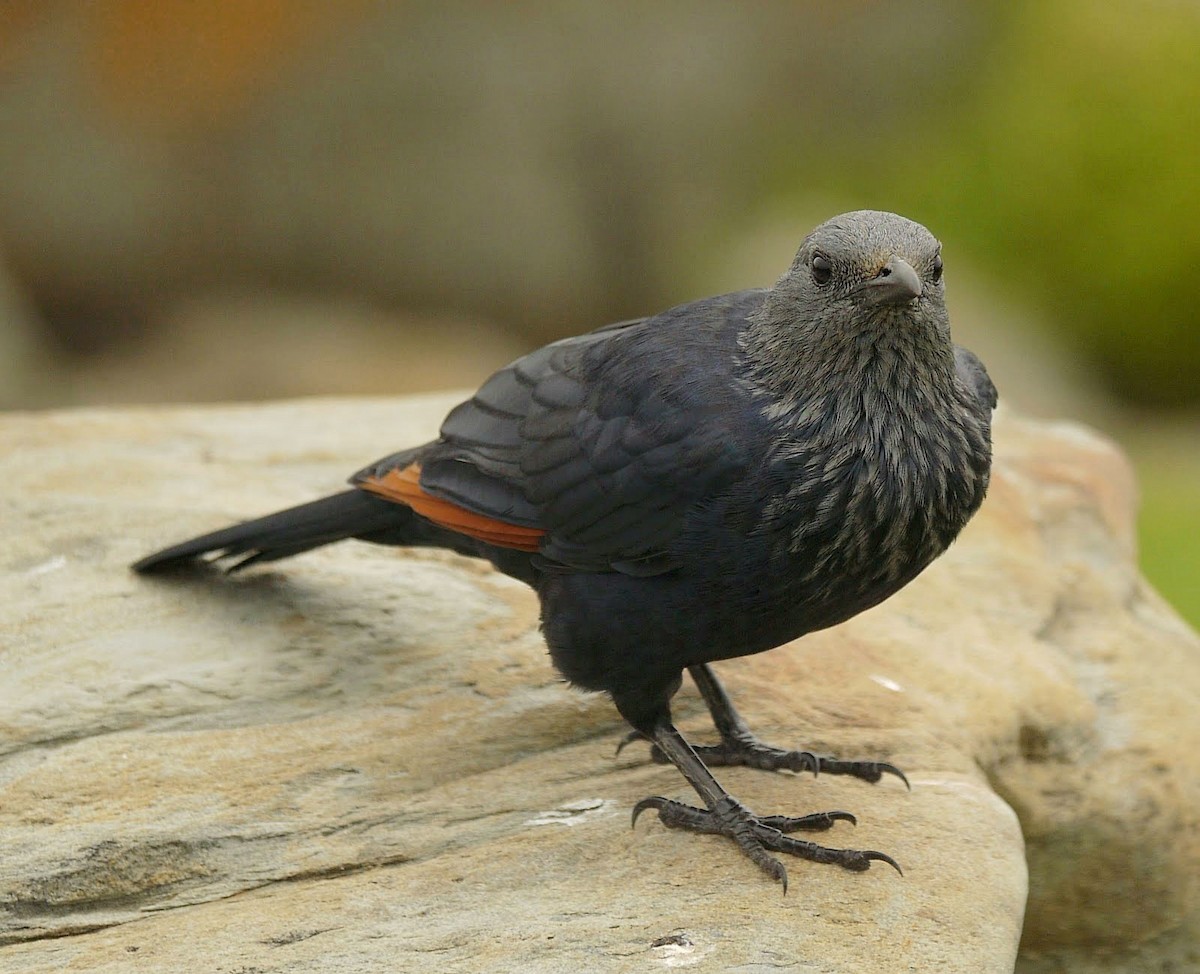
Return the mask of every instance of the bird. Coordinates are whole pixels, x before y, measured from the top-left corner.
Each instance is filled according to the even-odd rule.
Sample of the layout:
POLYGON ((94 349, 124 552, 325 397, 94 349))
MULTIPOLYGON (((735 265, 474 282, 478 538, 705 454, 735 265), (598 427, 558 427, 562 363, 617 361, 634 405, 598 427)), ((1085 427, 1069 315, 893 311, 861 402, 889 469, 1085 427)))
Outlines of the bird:
POLYGON ((645 739, 656 762, 673 764, 696 793, 698 804, 652 795, 634 805, 632 820, 651 808, 668 828, 727 837, 786 892, 788 876, 781 855, 863 872, 875 861, 902 868, 885 852, 823 846, 794 836, 856 821, 844 810, 793 816, 755 814, 722 787, 709 768, 724 765, 844 775, 875 784, 887 774, 909 784, 902 771, 887 761, 845 760, 765 744, 749 730, 710 664, 762 652, 845 621, 896 593, 946 550, 984 500, 991 469, 991 419, 998 393, 980 359, 952 341, 945 301, 941 244, 923 225, 893 213, 861 209, 830 218, 805 236, 791 265, 774 285, 705 298, 548 344, 500 369, 446 416, 436 439, 387 455, 352 475, 348 490, 167 547, 131 566, 141 574, 176 569, 197 560, 223 560, 231 572, 346 539, 409 547, 435 547, 482 559, 534 589, 540 604, 540 626, 554 666, 574 687, 606 693, 631 729, 622 744, 645 739), (673 724, 671 703, 687 671, 710 711, 720 742, 693 746, 673 724))

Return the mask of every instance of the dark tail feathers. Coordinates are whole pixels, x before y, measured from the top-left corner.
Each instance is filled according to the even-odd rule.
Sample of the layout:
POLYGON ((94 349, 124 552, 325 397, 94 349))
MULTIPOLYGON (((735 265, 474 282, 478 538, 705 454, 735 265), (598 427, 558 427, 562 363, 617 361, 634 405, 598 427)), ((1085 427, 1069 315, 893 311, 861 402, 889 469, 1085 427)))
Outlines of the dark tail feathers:
POLYGON ((149 555, 131 566, 135 572, 148 573, 172 569, 205 554, 214 553, 220 558, 243 556, 228 569, 234 571, 255 563, 282 559, 319 546, 354 537, 385 543, 404 543, 415 516, 409 508, 374 496, 357 488, 198 537, 149 555))

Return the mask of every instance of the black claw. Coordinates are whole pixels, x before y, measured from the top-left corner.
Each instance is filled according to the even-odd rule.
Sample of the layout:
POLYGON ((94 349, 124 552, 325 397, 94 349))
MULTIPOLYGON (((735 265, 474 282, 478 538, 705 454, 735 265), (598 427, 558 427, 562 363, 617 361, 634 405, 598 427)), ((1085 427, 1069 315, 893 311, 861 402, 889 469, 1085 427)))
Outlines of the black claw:
POLYGON ((905 785, 907 790, 911 792, 911 785, 905 774, 897 767, 887 763, 878 765, 882 771, 894 775, 900 779, 905 785))
POLYGON ((908 779, 901 770, 890 763, 852 760, 848 761, 834 758, 819 758, 820 770, 828 774, 851 776, 873 784, 879 782, 884 774, 893 774, 905 783, 906 788, 911 789, 908 779))
POLYGON ((619 743, 616 749, 615 756, 619 756, 626 746, 637 741, 645 740, 644 735, 637 731, 630 731, 619 743))
POLYGON ((828 763, 842 766, 841 770, 835 771, 828 769, 832 773, 839 773, 850 774, 870 783, 877 783, 886 774, 893 775, 901 780, 909 791, 911 791, 911 785, 905 774, 897 767, 889 763, 883 762, 832 761, 828 763))
POLYGON ((864 859, 868 861, 868 869, 870 861, 879 861, 887 863, 891 866, 902 876, 904 875, 902 870, 898 863, 891 857, 884 853, 876 851, 865 851, 861 854, 864 859))
POLYGON ((649 808, 654 808, 661 813, 662 809, 670 801, 660 796, 650 796, 639 801, 632 809, 631 828, 635 828, 637 819, 642 812, 649 808))

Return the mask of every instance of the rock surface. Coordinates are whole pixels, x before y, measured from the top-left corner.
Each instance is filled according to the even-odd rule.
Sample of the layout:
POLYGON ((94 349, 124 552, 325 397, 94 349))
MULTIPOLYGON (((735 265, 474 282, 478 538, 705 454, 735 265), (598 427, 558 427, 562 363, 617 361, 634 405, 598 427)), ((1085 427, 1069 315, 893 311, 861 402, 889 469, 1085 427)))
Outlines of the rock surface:
MULTIPOLYGON (((432 435, 451 397, 307 402, 261 406, 0 416, 5 542, 0 588, 4 674, 0 703, 0 969, 7 971, 621 971, 690 966, 697 971, 1118 971, 1195 969, 1200 915, 1200 642, 1136 574, 1132 539, 1133 487, 1125 464, 1109 445, 1074 427, 1036 425, 1001 415, 993 489, 984 509, 951 552, 893 600, 845 625, 761 656, 719 666, 747 718, 766 740, 892 760, 908 772, 914 788, 726 769, 720 778, 750 806, 768 813, 848 808, 860 823, 830 833, 831 842, 887 850, 906 868, 855 874, 795 861, 786 898, 724 841, 669 832, 648 816, 629 829, 629 807, 645 794, 687 795, 684 781, 633 746, 613 757, 623 727, 606 699, 571 691, 554 676, 538 634, 535 599, 521 586, 465 559, 345 544, 237 578, 136 579, 124 566, 157 544, 336 489, 345 474, 390 449, 432 435)), ((701 740, 709 733, 697 695, 687 686, 676 704, 682 727, 701 740)))

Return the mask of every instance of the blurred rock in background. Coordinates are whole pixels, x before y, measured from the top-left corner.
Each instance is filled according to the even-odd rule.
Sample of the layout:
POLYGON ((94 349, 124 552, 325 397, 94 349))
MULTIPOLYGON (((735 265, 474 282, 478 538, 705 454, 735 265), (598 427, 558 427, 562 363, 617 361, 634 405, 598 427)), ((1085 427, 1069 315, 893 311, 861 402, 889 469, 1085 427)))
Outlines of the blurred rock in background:
POLYGON ((927 224, 945 241, 951 306, 960 340, 984 354, 1008 403, 1042 415, 1072 415, 1100 425, 1132 447, 1148 497, 1143 535, 1147 573, 1195 620, 1200 619, 1200 571, 1187 539, 1200 536, 1200 328, 1196 327, 1194 277, 1200 262, 1200 7, 1165 0, 857 3, 549 2, 519 4, 136 0, 48 3, 8 0, 0 18, 0 406, 36 407, 95 402, 261 398, 329 392, 393 393, 473 383, 514 355, 545 340, 719 290, 769 283, 786 267, 802 233, 835 211, 866 206, 898 210, 927 224))

